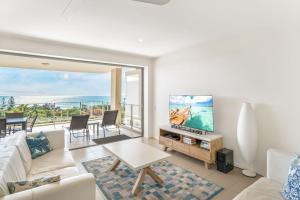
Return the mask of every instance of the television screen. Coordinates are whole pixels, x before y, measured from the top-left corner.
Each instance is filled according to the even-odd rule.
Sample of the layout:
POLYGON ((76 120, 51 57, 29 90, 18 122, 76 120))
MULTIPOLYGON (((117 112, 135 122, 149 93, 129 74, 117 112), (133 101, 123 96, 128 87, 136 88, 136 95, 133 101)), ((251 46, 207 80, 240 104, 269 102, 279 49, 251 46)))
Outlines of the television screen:
POLYGON ((201 96, 179 95, 170 96, 169 103, 169 119, 171 124, 179 125, 190 128, 197 129, 210 132, 213 132, 214 128, 213 111, 213 96, 201 96))

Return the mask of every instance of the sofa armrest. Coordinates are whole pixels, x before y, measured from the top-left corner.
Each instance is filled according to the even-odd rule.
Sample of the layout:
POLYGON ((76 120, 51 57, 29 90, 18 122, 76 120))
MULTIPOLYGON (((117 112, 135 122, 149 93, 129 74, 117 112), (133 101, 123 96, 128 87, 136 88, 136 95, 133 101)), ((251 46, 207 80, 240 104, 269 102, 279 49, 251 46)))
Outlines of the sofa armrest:
POLYGON ((32 200, 33 196, 32 194, 32 190, 26 190, 24 191, 12 194, 7 195, 2 197, 0 197, 0 200, 32 200))
POLYGON ((4 196, 0 200, 70 200, 95 200, 96 196, 96 185, 94 176, 91 174, 84 174, 72 177, 64 179, 57 183, 52 183, 28 190, 4 196))
POLYGON ((32 189, 33 199, 31 200, 65 200, 69 199, 76 200, 95 200, 96 190, 96 185, 94 176, 91 174, 85 174, 77 176, 61 180, 60 182, 46 185, 32 189))
MULTIPOLYGON (((49 141, 51 146, 53 149, 57 149, 64 148, 65 146, 65 137, 64 133, 65 133, 64 129, 56 129, 58 130, 44 131, 42 132, 45 134, 49 141)), ((27 134, 32 136, 36 135, 39 133, 31 133, 27 134)))
POLYGON ((289 171, 290 163, 291 160, 293 155, 288 153, 286 153, 276 149, 269 149, 267 152, 267 178, 269 178, 281 183, 285 183, 287 179, 289 171))

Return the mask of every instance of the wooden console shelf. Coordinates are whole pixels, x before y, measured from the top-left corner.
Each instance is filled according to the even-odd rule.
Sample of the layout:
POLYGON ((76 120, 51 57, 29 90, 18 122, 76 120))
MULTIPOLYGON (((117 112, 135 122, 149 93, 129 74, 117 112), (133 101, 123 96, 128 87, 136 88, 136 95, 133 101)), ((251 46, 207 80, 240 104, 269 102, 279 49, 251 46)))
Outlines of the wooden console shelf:
POLYGON ((182 153, 200 160, 204 161, 207 170, 211 164, 215 164, 216 158, 216 151, 223 148, 222 135, 213 133, 209 133, 206 135, 202 135, 185 131, 183 130, 172 128, 169 126, 165 126, 160 128, 160 132, 159 143, 164 146, 165 149, 170 148, 177 151, 182 153), (196 144, 187 144, 183 143, 183 137, 193 138, 196 139, 196 144), (200 147, 200 142, 203 141, 208 142, 211 148, 207 149, 200 147), (169 136, 174 136, 173 138, 169 136))

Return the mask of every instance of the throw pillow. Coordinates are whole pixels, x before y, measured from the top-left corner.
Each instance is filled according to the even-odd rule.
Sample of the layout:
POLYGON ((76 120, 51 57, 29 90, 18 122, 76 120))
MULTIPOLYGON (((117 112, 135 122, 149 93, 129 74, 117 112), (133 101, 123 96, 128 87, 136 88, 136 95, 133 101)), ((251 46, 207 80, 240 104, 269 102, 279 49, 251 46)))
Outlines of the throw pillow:
POLYGON ((60 181, 60 177, 59 175, 57 176, 41 178, 30 181, 24 181, 12 182, 8 182, 7 184, 10 194, 16 193, 22 191, 34 188, 44 185, 60 181))
POLYGON ((291 161, 291 165, 289 170, 288 179, 286 183, 283 188, 282 195, 285 200, 299 200, 300 198, 300 167, 299 160, 300 162, 300 157, 299 155, 295 155, 292 159, 291 161))
POLYGON ((33 136, 28 136, 26 137, 26 141, 30 150, 32 159, 34 159, 47 153, 51 151, 52 149, 49 142, 48 138, 42 132, 37 135, 32 137, 33 136))

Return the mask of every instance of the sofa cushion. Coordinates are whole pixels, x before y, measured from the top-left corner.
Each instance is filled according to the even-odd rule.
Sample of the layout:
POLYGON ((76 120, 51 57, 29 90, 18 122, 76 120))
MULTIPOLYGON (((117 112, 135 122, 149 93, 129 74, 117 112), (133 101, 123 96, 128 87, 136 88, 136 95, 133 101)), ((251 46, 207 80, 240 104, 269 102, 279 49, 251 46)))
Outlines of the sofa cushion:
POLYGON ((66 150, 62 149, 56 149, 44 155, 33 160, 32 161, 32 165, 30 173, 32 175, 36 175, 41 173, 50 171, 55 170, 62 169, 62 168, 75 166, 75 164, 73 160, 73 158, 70 152, 66 150))
POLYGON ((62 179, 63 179, 79 175, 79 172, 77 168, 75 167, 66 167, 61 169, 49 171, 33 175, 34 174, 29 174, 27 178, 30 180, 31 180, 43 177, 47 177, 59 175, 61 178, 62 179))
POLYGON ((300 163, 299 165, 300 156, 298 155, 294 155, 291 161, 291 165, 289 171, 287 182, 285 184, 283 188, 282 195, 286 200, 289 200, 300 199, 300 163))
POLYGON ((18 135, 17 133, 13 135, 9 135, 4 138, 0 140, 0 146, 4 147, 15 146, 16 144, 17 138, 19 137, 19 133, 18 135))
POLYGON ((32 164, 31 153, 28 147, 26 140, 26 132, 22 132, 24 131, 20 132, 20 136, 17 139, 16 144, 20 154, 25 167, 26 173, 29 173, 32 164))
POLYGON ((32 136, 28 136, 26 139, 28 146, 30 150, 32 159, 36 159, 36 158, 46 154, 52 150, 51 146, 50 145, 49 141, 45 135, 41 132, 41 133, 33 137, 32 136))
MULTIPOLYGON (((48 139, 52 148, 55 149, 64 148, 65 146, 65 134, 64 136, 65 130, 63 129, 53 129, 55 130, 51 130, 43 131, 43 132, 46 136, 48 139)), ((31 136, 35 136, 39 134, 39 132, 32 132, 34 133, 29 133, 26 135, 31 136)))
POLYGON ((263 177, 245 189, 234 198, 234 200, 281 200, 283 199, 281 195, 282 184, 274 180, 263 177))
POLYGON ((18 181, 26 180, 26 173, 24 165, 18 150, 15 146, 7 146, 9 147, 1 148, 0 151, 0 197, 9 194, 9 192, 7 186, 7 182, 11 182, 18 181))

